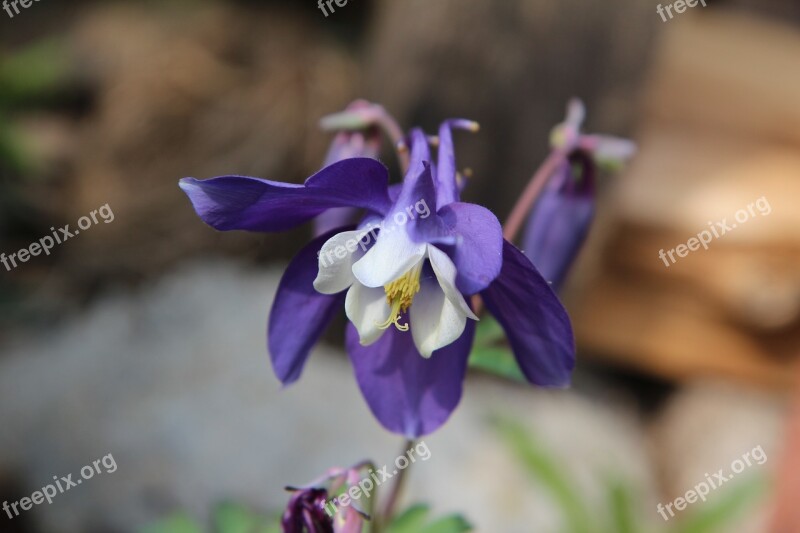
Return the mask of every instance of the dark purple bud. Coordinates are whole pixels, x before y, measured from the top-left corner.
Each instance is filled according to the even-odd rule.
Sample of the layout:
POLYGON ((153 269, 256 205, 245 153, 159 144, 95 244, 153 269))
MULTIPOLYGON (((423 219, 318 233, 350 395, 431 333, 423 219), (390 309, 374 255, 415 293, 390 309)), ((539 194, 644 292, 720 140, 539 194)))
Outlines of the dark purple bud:
POLYGON ((332 516, 325 511, 328 493, 325 489, 317 488, 296 489, 290 499, 281 521, 283 533, 334 533, 332 516))
POLYGON ((559 291, 588 234, 595 213, 595 164, 591 156, 583 151, 577 150, 572 153, 552 176, 533 209, 528 221, 523 246, 524 251, 546 280, 550 281, 554 290, 559 291))

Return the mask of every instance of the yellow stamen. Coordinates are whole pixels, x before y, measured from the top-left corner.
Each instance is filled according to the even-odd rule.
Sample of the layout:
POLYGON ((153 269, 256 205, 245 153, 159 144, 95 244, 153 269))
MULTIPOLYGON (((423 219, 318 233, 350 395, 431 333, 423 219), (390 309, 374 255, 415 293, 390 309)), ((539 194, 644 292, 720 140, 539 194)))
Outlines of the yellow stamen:
POLYGON ((381 329, 386 329, 393 325, 400 331, 408 331, 409 324, 399 324, 400 314, 406 312, 412 304, 414 296, 420 289, 420 276, 423 262, 421 261, 401 277, 384 286, 388 303, 391 307, 390 317, 384 322, 376 325, 381 329))

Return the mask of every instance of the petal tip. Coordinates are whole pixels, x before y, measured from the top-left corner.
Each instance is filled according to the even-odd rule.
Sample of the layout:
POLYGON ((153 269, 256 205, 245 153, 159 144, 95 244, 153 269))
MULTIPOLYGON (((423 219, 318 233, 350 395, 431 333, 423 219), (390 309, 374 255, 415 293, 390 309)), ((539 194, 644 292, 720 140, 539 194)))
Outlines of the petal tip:
POLYGON ((189 191, 198 188, 198 179, 190 177, 186 177, 179 180, 178 183, 179 188, 188 193, 189 191))

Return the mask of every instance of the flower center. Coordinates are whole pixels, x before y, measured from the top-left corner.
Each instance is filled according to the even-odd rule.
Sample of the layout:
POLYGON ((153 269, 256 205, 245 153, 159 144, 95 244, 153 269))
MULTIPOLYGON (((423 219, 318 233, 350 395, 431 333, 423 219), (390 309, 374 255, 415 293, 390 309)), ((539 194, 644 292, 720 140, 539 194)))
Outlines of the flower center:
POLYGON ((420 278, 423 262, 424 261, 420 261, 401 277, 384 286, 388 303, 391 307, 390 316, 386 321, 376 325, 381 329, 386 329, 393 325, 400 331, 408 331, 409 324, 399 324, 400 314, 407 311, 411 305, 415 295, 420 289, 420 278))

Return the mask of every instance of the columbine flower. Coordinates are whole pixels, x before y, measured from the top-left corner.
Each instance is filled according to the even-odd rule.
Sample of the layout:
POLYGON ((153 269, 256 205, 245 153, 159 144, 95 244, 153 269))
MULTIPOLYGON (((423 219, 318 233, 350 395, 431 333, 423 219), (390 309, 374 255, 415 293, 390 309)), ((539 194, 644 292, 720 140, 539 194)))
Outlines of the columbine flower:
POLYGON ((324 509, 328 499, 328 494, 325 489, 317 488, 297 489, 291 497, 281 521, 283 533, 334 533, 332 518, 326 514, 324 509))
POLYGON ((545 278, 550 281, 555 291, 560 289, 588 234, 595 211, 595 181, 598 164, 619 167, 635 153, 635 144, 627 140, 609 136, 583 134, 580 129, 585 116, 584 106, 578 99, 569 102, 566 121, 555 127, 551 136, 551 144, 562 156, 528 219, 523 249, 545 278))
POLYGON ((336 313, 344 306, 348 317, 347 348, 358 384, 373 414, 389 430, 412 438, 432 432, 444 423, 459 403, 477 318, 470 305, 470 296, 477 294, 504 328, 523 374, 533 383, 545 386, 566 386, 574 363, 574 344, 569 316, 553 292, 525 255, 503 239, 500 225, 493 213, 478 205, 461 202, 450 128, 477 129, 476 123, 455 119, 440 126, 438 166, 432 161, 425 136, 417 129, 411 135, 411 160, 401 188, 388 188, 388 171, 381 163, 369 158, 351 158, 328 165, 300 186, 241 176, 227 176, 201 181, 186 177, 179 183, 204 221, 218 230, 283 231, 310 220, 331 208, 350 206, 366 211, 360 226, 339 229, 313 239, 288 265, 275 296, 268 327, 268 345, 275 373, 284 385, 297 381, 311 349, 336 313), (426 217, 415 207, 420 205, 430 208, 426 217))
MULTIPOLYGON (((365 463, 349 469, 333 468, 325 475, 301 488, 286 487, 292 493, 281 521, 282 531, 286 533, 361 533, 365 522, 370 517, 360 509, 359 502, 348 501, 348 505, 340 505, 338 498, 331 498, 331 494, 341 493, 345 494, 354 487, 358 487, 361 480, 360 470, 369 465, 365 463)), ((371 495, 361 493, 359 499, 363 496, 365 502, 371 495)))

